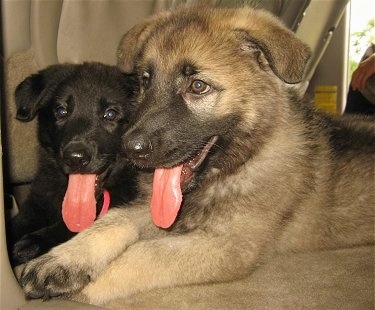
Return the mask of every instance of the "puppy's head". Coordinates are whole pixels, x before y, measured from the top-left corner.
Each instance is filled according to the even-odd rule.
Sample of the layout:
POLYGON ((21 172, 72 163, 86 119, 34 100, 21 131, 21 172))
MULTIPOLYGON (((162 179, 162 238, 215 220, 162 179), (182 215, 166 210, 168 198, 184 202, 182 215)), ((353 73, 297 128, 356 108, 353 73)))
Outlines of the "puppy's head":
POLYGON ((123 37, 118 50, 118 64, 124 71, 136 73, 139 79, 140 89, 136 104, 138 112, 123 140, 125 149, 136 164, 141 166, 168 167, 184 164, 195 170, 203 163, 222 169, 224 166, 233 168, 246 160, 256 149, 265 137, 269 127, 273 125, 282 106, 289 99, 284 85, 297 83, 303 80, 304 68, 310 56, 309 48, 299 40, 275 18, 268 13, 247 8, 235 9, 198 9, 193 7, 163 13, 133 28, 123 37))
POLYGON ((121 145, 120 138, 125 126, 127 126, 131 111, 130 98, 133 92, 133 86, 132 77, 121 72, 118 68, 95 63, 86 63, 78 65, 68 64, 51 66, 25 79, 17 88, 15 92, 15 98, 17 110, 17 119, 24 121, 30 121, 38 115, 38 134, 41 145, 56 159, 66 173, 78 172, 83 173, 99 173, 106 169, 114 159, 121 145))

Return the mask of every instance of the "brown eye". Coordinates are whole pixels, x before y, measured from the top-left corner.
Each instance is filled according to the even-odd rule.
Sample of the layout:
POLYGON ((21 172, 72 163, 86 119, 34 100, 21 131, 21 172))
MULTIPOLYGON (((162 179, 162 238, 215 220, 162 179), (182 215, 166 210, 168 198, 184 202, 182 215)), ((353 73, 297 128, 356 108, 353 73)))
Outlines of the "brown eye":
POLYGON ((66 108, 62 106, 58 106, 55 110, 55 114, 56 118, 60 119, 66 117, 68 114, 68 112, 66 108))
POLYGON ((192 92, 196 94, 201 95, 205 94, 210 91, 211 87, 211 86, 200 80, 194 80, 191 85, 190 88, 192 92))
POLYGON ((107 109, 104 114, 103 116, 105 120, 111 121, 115 120, 117 116, 117 111, 116 111, 113 109, 107 109))

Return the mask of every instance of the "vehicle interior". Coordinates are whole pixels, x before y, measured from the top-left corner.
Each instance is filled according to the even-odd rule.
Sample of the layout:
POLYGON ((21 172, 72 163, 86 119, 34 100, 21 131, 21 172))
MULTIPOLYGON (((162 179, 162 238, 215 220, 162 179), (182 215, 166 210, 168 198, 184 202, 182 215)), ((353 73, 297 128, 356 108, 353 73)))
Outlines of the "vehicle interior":
MULTIPOLYGON (((5 224, 7 219, 17 212, 17 207, 25 198, 36 171, 38 146, 36 135, 36 121, 23 123, 16 120, 13 94, 16 87, 25 77, 49 65, 59 63, 81 63, 85 61, 96 61, 108 64, 116 64, 116 47, 122 35, 136 23, 157 12, 185 3, 190 5, 198 1, 182 0, 103 0, 99 1, 79 0, 1 0, 1 63, 2 67, 1 90, 1 138, 2 156, 0 197, 1 215, 0 225, 1 259, 0 309, 10 310, 17 309, 94 309, 98 307, 61 300, 26 300, 16 277, 17 271, 11 268, 7 253, 5 224)), ((234 282, 159 289, 113 301, 107 306, 111 309, 374 309, 374 265, 369 263, 373 260, 374 248, 369 246, 307 253, 294 253, 276 258, 258 269, 250 276, 234 282)), ((340 115, 344 112, 348 83, 348 21, 350 17, 350 0, 258 0, 254 1, 218 0, 211 2, 221 6, 239 6, 250 2, 275 14, 301 39, 311 47, 313 55, 306 73, 305 81, 298 86, 312 98, 317 86, 334 86, 335 96, 333 113, 340 115)))

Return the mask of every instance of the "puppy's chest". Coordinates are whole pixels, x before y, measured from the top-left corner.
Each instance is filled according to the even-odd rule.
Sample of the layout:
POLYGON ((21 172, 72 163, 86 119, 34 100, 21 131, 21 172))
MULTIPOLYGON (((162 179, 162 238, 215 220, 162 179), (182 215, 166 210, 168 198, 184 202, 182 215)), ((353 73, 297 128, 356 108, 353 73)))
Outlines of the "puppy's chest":
POLYGON ((219 181, 213 181, 185 195, 182 208, 181 208, 178 220, 173 230, 176 232, 184 232, 193 230, 197 228, 202 228, 208 226, 212 226, 219 218, 229 218, 228 212, 230 213, 234 211, 233 209, 239 207, 239 201, 245 202, 247 200, 238 196, 243 190, 240 183, 233 184, 224 182, 217 180, 219 181))
POLYGON ((200 188, 192 193, 191 197, 190 202, 204 208, 207 207, 212 207, 216 205, 231 204, 237 200, 243 200, 243 196, 248 196, 252 186, 252 182, 245 170, 246 170, 246 166, 241 171, 235 174, 231 175, 221 175, 218 173, 212 177, 207 180, 200 188))

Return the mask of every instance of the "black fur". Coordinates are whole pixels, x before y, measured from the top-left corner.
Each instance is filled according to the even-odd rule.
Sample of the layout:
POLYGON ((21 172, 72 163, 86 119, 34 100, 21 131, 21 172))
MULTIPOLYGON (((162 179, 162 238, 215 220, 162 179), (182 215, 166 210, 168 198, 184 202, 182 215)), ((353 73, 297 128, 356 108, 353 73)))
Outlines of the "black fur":
MULTIPOLYGON (((62 220, 61 207, 67 185, 68 173, 92 173, 103 176, 99 186, 108 190, 111 195, 111 207, 121 205, 133 199, 137 192, 135 180, 136 172, 128 163, 125 157, 117 155, 121 145, 121 135, 128 125, 132 110, 131 99, 135 84, 131 75, 126 75, 115 67, 94 63, 86 63, 79 65, 64 64, 51 66, 25 79, 17 88, 15 94, 17 109, 17 118, 22 121, 30 121, 38 114, 38 138, 41 145, 41 151, 39 155, 39 168, 31 187, 31 191, 25 203, 20 206, 20 212, 9 224, 9 238, 12 255, 11 259, 14 265, 26 262, 46 252, 52 247, 71 238, 75 234, 68 230, 62 220)), ((102 194, 100 190, 97 195, 98 211, 102 201, 102 194)))

